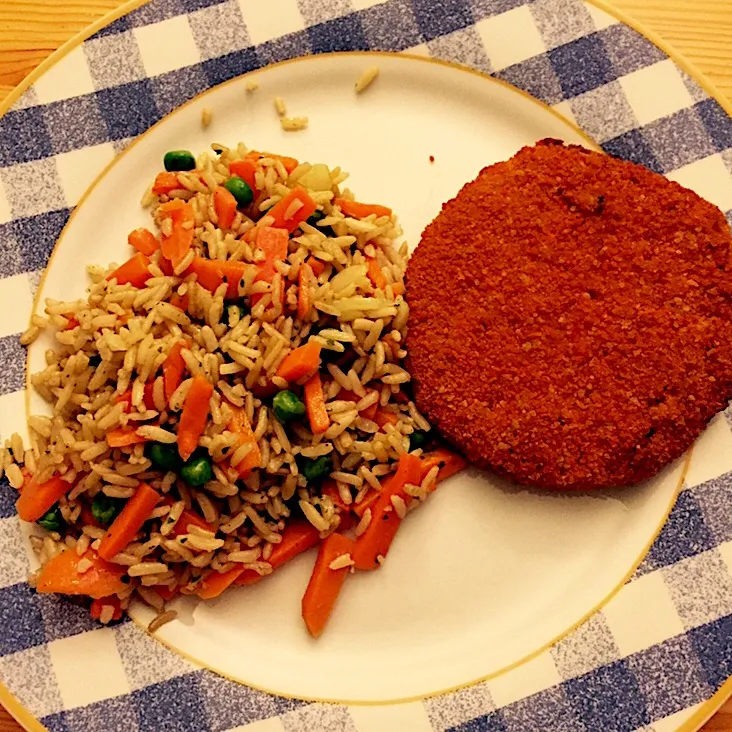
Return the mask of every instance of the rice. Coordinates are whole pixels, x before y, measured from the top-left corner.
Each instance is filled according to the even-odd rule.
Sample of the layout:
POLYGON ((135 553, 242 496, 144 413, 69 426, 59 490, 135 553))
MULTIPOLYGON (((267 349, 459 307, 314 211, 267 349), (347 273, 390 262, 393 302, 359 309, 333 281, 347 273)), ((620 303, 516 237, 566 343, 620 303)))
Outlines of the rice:
POLYGON ((340 555, 330 562, 329 569, 334 570, 338 570, 353 566, 354 562, 349 552, 340 555))
POLYGON ((370 86, 379 74, 379 68, 376 66, 371 66, 364 71, 355 83, 355 89, 356 93, 361 93, 369 86, 370 86))
POLYGON ((276 96, 274 99, 274 103, 275 109, 279 117, 283 118, 286 116, 287 112, 285 101, 282 97, 276 96))
MULTIPOLYGON (((411 378, 403 363, 408 309, 403 297, 407 250, 396 244, 402 232, 393 216, 344 216, 341 202, 354 196, 340 187, 347 174, 320 164, 294 163, 277 155, 214 143, 214 153, 198 155, 195 172, 177 172, 174 189, 164 196, 147 191, 142 199, 159 231, 173 232, 173 220, 158 207, 172 199, 190 207, 193 245, 172 270, 158 252, 152 255, 147 282, 141 287, 121 283, 113 267, 89 266, 90 285, 85 299, 70 302, 46 301, 44 314, 34 316, 22 342, 29 343, 46 329, 56 337, 41 372, 32 376, 32 384, 54 413, 29 418, 30 448, 16 434, 0 448, 0 470, 17 489, 31 476, 40 483, 59 475, 73 486, 59 504, 65 523, 62 533, 35 543, 41 563, 65 549, 75 551, 86 568, 90 551, 98 549, 107 529, 86 522, 96 496, 126 503, 146 484, 161 496, 137 532, 111 561, 125 571, 125 603, 136 594, 165 617, 164 587, 193 595, 208 575, 240 566, 264 576, 272 572, 270 560, 297 510, 324 537, 342 524, 343 506, 355 506, 381 490, 381 480, 395 471, 398 460, 409 448, 409 434, 430 427, 403 389, 411 378), (314 433, 307 415, 281 423, 272 406, 273 391, 292 390, 300 397, 309 373, 287 379, 279 368, 294 350, 309 343, 320 344, 324 357, 319 371, 328 427, 314 433), (203 379, 211 393, 202 430, 191 445, 196 460, 205 458, 211 469, 191 486, 177 472, 155 461, 177 449, 189 393, 203 379), (302 220, 303 200, 292 200, 281 214, 299 223, 287 241, 286 257, 273 263, 271 277, 256 279, 267 256, 256 240, 275 219, 266 210, 302 186, 322 216, 315 226, 302 220), (245 158, 252 162, 257 199, 222 230, 212 193, 227 181, 230 165, 245 158), (243 274, 237 283, 211 279, 198 266, 190 273, 193 261, 214 261, 243 274), (320 482, 307 480, 305 466, 315 460, 325 461, 338 496, 324 494, 320 482), (311 305, 305 314, 297 310, 301 273, 306 272, 311 305), (368 277, 371 259, 381 268, 388 285, 375 289, 368 277)), ((308 119, 288 117, 284 102, 277 107, 283 129, 304 129, 308 119)), ((434 468, 414 490, 417 499, 434 489, 434 468)), ((408 504, 396 495, 390 508, 403 518, 408 504)), ((355 529, 360 536, 372 520, 368 508, 355 529)), ((377 74, 368 68, 360 80, 364 90, 377 74)), ((351 566, 351 556, 343 555, 333 561, 340 569, 351 566)), ((203 109, 202 126, 212 120, 203 109)))
POLYGON ((149 624, 147 629, 149 633, 153 633, 167 623, 177 618, 177 612, 173 610, 168 610, 157 615, 149 624))
POLYGON ((203 128, 206 129, 211 125, 213 117, 213 111, 207 107, 202 110, 201 117, 201 123, 203 128))
POLYGON ((280 120, 281 128, 285 131, 299 131, 307 128, 308 124, 308 119, 306 116, 296 117, 289 117, 283 116, 280 120))

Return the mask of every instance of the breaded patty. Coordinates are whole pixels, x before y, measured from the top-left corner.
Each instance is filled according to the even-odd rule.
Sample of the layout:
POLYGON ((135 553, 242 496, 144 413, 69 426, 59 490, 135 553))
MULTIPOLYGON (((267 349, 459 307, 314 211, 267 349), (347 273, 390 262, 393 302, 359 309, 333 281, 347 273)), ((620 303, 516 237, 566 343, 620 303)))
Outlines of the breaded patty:
POLYGON ((486 168, 451 200, 426 230, 408 266, 407 281, 411 315, 407 343, 418 408, 472 461, 522 483, 553 489, 588 489, 632 484, 647 478, 681 455, 732 395, 732 283, 729 228, 721 211, 694 193, 638 165, 546 139, 522 150, 509 160, 486 168))

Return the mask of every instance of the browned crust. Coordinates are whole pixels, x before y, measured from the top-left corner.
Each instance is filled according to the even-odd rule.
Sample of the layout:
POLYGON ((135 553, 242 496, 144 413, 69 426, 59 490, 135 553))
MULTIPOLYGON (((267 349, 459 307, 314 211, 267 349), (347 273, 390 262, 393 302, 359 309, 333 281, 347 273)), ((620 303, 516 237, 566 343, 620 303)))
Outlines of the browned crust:
POLYGON ((586 489, 632 484, 649 477, 683 453, 732 395, 732 284, 729 229, 721 211, 692 192, 640 166, 548 139, 484 170, 446 205, 426 230, 406 272, 411 313, 407 345, 419 409, 472 461, 521 482, 547 488, 586 489))

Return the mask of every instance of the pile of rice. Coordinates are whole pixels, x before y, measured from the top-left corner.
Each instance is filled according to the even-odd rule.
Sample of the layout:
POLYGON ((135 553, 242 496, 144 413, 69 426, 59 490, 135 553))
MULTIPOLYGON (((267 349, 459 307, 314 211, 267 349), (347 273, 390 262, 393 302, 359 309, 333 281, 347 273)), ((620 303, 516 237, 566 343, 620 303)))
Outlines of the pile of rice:
MULTIPOLYGON (((82 520, 94 496, 100 491, 113 498, 130 498, 142 480, 172 499, 154 509, 140 534, 112 561, 127 568, 129 580, 119 597, 125 609, 135 593, 162 614, 165 602, 155 589, 178 587, 183 594, 195 593, 197 584, 211 572, 223 572, 240 563, 264 576, 273 570, 267 560, 297 508, 326 537, 341 522, 338 508, 299 472, 296 457, 330 456, 341 499, 346 504, 358 503, 395 469, 399 456, 409 450, 409 434, 430 427, 401 387, 409 382, 403 346, 410 308, 401 293, 408 252, 394 217, 345 217, 333 199, 354 197, 339 188, 347 176, 338 168, 330 171, 330 190, 307 190, 324 215, 316 227, 304 223, 291 235, 287 260, 279 264, 272 283, 243 280, 239 290, 244 306, 254 292, 265 294, 250 311, 224 302, 225 284, 212 294, 197 283, 195 275, 166 276, 159 265, 159 251, 151 257, 151 278, 141 290, 105 279, 116 267, 89 266, 89 296, 73 302, 46 301, 44 316, 35 315, 21 342, 28 345, 44 329, 52 331, 56 346, 45 353, 46 368, 32 376, 32 385, 51 407, 54 415, 29 418, 30 448, 15 434, 0 451, 0 470, 18 490, 31 475, 40 483, 58 474, 75 486, 59 503, 65 524, 62 533, 52 532, 32 537, 41 564, 67 547, 80 554, 98 547, 105 530, 82 520), (198 446, 207 449, 214 464, 214 479, 197 490, 173 474, 153 469, 142 445, 111 449, 104 434, 117 427, 137 425, 147 439, 170 443, 175 426, 193 375, 201 373, 214 385, 208 424, 198 446), (267 385, 298 390, 275 374, 288 352, 310 340, 317 340, 334 358, 322 360, 320 372, 331 425, 323 435, 312 435, 306 419, 283 426, 274 416, 270 399, 257 397, 267 385), (225 460, 240 437, 227 429, 231 414, 229 403, 245 409, 261 452, 261 465, 243 482, 225 460), (179 388, 166 403, 160 369, 172 344, 185 337, 193 344, 182 352, 187 371, 179 388), (326 265, 311 287, 313 306, 304 321, 296 316, 298 271, 308 256, 326 265), (216 528, 215 533, 197 529, 176 538, 171 531, 184 508, 193 509, 216 528), (360 414, 376 401, 399 419, 383 428, 360 414), (366 257, 376 257, 389 284, 376 291, 367 276, 366 257), (187 312, 169 303, 173 295, 190 296, 187 312), (132 394, 129 414, 114 399, 130 389, 132 394), (145 408, 143 390, 150 381, 155 409, 145 408), (359 402, 339 399, 341 390, 356 392, 359 402)), ((257 162, 256 187, 261 192, 246 213, 239 211, 230 231, 218 229, 211 192, 229 178, 229 163, 248 154, 243 144, 231 149, 218 145, 198 158, 196 171, 177 174, 180 187, 168 196, 145 195, 143 203, 159 223, 158 205, 174 197, 190 201, 195 213, 194 248, 175 271, 182 274, 194 255, 256 263, 263 253, 241 238, 251 227, 269 225, 266 211, 307 177, 312 165, 303 162, 290 175, 279 158, 266 155, 257 162)))

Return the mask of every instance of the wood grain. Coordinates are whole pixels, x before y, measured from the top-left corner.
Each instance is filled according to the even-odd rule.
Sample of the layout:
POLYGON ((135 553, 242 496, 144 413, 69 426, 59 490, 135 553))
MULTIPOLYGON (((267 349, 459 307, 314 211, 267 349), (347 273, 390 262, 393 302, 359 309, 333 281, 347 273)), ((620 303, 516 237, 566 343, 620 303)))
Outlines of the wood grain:
MULTIPOLYGON (((108 12, 122 5, 121 0, 0 0, 0 101, 53 51, 78 32, 108 12)), ((730 0, 614 0, 614 5, 654 32, 678 50, 712 81, 720 92, 732 101, 732 5, 730 0)), ((732 732, 732 699, 703 728, 704 732, 732 732)), ((21 727, 0 707, 0 732, 20 732, 21 727)))

